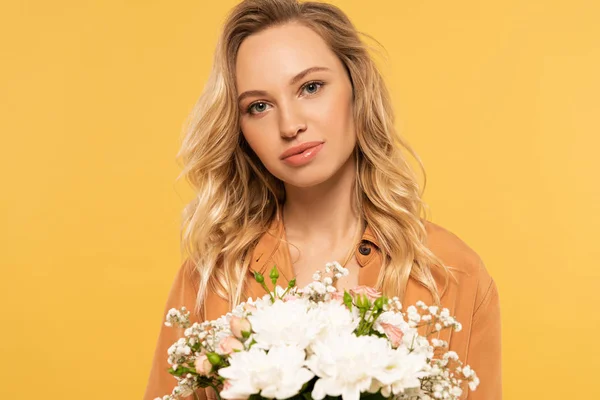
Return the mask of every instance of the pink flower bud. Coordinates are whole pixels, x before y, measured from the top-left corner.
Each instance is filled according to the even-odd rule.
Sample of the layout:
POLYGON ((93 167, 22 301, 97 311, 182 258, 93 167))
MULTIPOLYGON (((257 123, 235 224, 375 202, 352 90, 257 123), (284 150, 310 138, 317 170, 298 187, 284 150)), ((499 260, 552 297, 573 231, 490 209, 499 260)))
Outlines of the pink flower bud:
POLYGON ((210 373, 212 369, 212 365, 205 354, 202 354, 196 358, 194 365, 197 373, 202 376, 206 376, 210 373))
POLYGON ((243 332, 251 332, 251 325, 248 319, 235 316, 232 316, 230 322, 230 327, 231 331, 235 337, 239 338, 243 338, 243 332))
POLYGON ((394 325, 387 323, 380 323, 386 335, 391 343, 393 348, 397 348, 402 342, 404 334, 401 329, 394 325))
POLYGON ((221 353, 226 354, 230 354, 237 350, 240 351, 244 349, 243 343, 239 341, 235 336, 229 336, 223 339, 222 339, 218 346, 221 353))
POLYGON ((352 289, 350 289, 350 294, 353 296, 362 295, 360 294, 365 295, 367 296, 369 300, 373 301, 382 296, 381 292, 378 291, 371 287, 361 285, 356 287, 352 289))

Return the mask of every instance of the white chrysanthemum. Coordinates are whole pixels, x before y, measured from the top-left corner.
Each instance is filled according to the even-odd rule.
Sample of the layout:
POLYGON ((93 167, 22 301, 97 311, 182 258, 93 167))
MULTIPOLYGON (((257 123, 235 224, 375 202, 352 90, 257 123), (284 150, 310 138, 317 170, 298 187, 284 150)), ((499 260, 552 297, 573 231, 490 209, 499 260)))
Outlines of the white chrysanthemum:
POLYGON ((260 393, 261 397, 283 399, 291 397, 297 394, 305 383, 315 375, 304 367, 305 357, 305 351, 297 346, 279 346, 271 348, 268 352, 253 346, 249 351, 233 353, 229 360, 230 366, 218 370, 220 375, 228 380, 224 389, 220 394, 223 399, 234 399, 247 398, 251 395, 260 393))
POLYGON ((404 392, 409 389, 418 389, 421 385, 420 379, 429 375, 425 370, 428 364, 426 353, 409 352, 406 346, 401 346, 396 349, 382 353, 380 361, 384 364, 374 369, 374 377, 380 384, 382 388, 382 396, 389 397, 391 392, 396 395, 404 392))
POLYGON ((357 312, 356 316, 348 310, 342 303, 336 301, 319 303, 318 306, 310 311, 312 322, 317 329, 315 333, 316 334, 314 340, 323 340, 329 335, 349 334, 353 332, 361 321, 357 312))
POLYGON ((274 346, 285 345, 296 345, 303 349, 309 345, 321 327, 313 323, 312 318, 312 314, 308 312, 309 306, 308 300, 304 299, 299 299, 294 301, 284 302, 279 300, 267 307, 259 308, 248 317, 254 333, 253 337, 256 342, 255 346, 265 349, 269 349, 274 346))
POLYGON ((358 400, 361 392, 367 392, 371 387, 374 374, 385 364, 381 362, 382 354, 392 349, 386 339, 373 336, 361 336, 357 337, 353 334, 331 334, 323 340, 315 342, 311 347, 312 353, 309 357, 306 364, 319 378, 316 382, 312 394, 313 399, 320 400, 327 396, 342 396, 343 400, 358 400))

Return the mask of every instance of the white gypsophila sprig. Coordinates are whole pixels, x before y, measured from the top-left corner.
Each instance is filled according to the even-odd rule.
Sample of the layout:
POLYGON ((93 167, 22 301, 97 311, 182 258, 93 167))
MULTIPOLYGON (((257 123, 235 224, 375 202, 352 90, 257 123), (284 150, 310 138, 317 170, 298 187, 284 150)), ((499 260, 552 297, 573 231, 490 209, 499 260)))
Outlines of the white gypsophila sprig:
POLYGON ((229 322, 232 314, 229 313, 216 320, 193 324, 184 330, 184 336, 168 348, 168 362, 175 371, 180 366, 193 364, 195 358, 201 353, 215 352, 223 354, 218 344, 226 337, 231 336, 231 332, 229 328, 229 322))
POLYGON ((180 310, 174 309, 176 308, 171 308, 167 313, 165 324, 165 326, 170 327, 178 327, 187 328, 190 324, 189 315, 190 317, 190 313, 185 307, 181 307, 180 310))
POLYGON ((191 395, 198 386, 195 381, 192 375, 188 374, 185 378, 181 379, 173 390, 171 395, 176 399, 184 398, 191 395))
MULTIPOLYGON (((452 351, 448 351, 439 359, 432 359, 430 362, 429 376, 423 382, 423 388, 435 399, 443 399, 458 400, 462 396, 463 390, 463 383, 466 382, 471 390, 475 390, 479 384, 479 380, 475 372, 468 366, 462 366, 462 362, 460 361, 456 352, 452 351)), ((447 346, 447 342, 439 341, 434 344, 442 345, 442 347, 447 346)))
POLYGON ((436 306, 426 306, 424 302, 418 301, 415 306, 409 306, 406 311, 406 317, 412 327, 428 326, 426 336, 430 336, 445 329, 451 329, 458 332, 462 329, 462 325, 452 316, 447 308, 440 308, 436 306))
POLYGON ((349 270, 343 267, 337 262, 330 262, 325 265, 325 274, 318 270, 312 275, 313 282, 309 283, 306 287, 299 289, 297 293, 302 296, 307 298, 314 302, 325 302, 333 300, 333 294, 338 291, 335 286, 338 280, 349 275, 349 270))
POLYGON ((389 298, 387 303, 384 307, 384 311, 388 311, 396 313, 402 313, 402 304, 397 296, 393 296, 395 297, 389 298))

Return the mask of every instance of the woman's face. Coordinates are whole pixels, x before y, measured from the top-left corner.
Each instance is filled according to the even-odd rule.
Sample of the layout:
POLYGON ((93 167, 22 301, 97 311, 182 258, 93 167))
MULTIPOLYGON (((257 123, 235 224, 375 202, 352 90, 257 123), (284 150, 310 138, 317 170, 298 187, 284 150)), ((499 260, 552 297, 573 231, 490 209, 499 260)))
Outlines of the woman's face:
POLYGON ((236 81, 240 111, 241 130, 247 142, 269 171, 285 183, 298 187, 308 187, 317 185, 326 181, 348 164, 356 142, 352 107, 353 103, 351 82, 342 63, 319 35, 309 28, 299 24, 291 23, 270 28, 250 36, 241 43, 236 61, 236 81))

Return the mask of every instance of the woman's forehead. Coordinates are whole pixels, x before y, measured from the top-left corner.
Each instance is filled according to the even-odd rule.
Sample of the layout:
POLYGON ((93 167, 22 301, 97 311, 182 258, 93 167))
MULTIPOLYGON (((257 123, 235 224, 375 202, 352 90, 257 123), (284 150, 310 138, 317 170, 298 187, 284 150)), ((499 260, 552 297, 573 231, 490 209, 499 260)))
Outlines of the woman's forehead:
POLYGON ((341 68, 341 64, 334 53, 330 49, 325 41, 313 30, 303 25, 290 23, 285 25, 272 27, 250 36, 243 41, 239 49, 236 61, 236 83, 239 91, 266 89, 270 86, 288 86, 292 78, 305 69, 317 66, 328 68, 332 73, 341 68))

